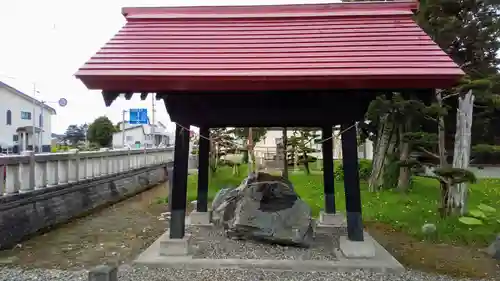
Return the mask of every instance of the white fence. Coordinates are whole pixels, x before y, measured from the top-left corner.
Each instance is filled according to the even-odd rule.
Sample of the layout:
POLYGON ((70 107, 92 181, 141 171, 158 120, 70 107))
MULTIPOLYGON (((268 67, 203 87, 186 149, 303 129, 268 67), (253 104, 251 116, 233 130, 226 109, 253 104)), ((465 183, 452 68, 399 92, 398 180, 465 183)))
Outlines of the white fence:
POLYGON ((74 150, 63 153, 47 153, 35 154, 30 151, 26 151, 23 155, 7 156, 0 156, 0 196, 12 194, 29 192, 34 190, 84 181, 129 171, 137 169, 161 164, 173 161, 173 148, 159 148, 155 149, 138 149, 104 150, 93 152, 81 152, 74 150))

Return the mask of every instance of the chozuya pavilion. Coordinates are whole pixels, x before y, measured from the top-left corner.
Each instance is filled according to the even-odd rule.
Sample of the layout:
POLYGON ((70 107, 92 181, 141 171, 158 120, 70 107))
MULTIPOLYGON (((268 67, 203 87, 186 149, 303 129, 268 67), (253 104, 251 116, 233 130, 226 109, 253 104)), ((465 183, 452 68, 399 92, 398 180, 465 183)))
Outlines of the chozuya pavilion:
MULTIPOLYGON (((186 245, 185 226, 189 131, 181 129, 192 125, 199 127, 201 135, 208 135, 209 128, 224 127, 321 127, 325 139, 332 135, 332 126, 339 124, 344 130, 363 118, 369 103, 378 95, 410 92, 428 99, 436 90, 454 86, 464 74, 460 69, 413 20, 419 1, 404 1, 293 5, 191 7, 123 8, 122 13, 127 22, 118 33, 79 69, 76 75, 90 90, 101 90, 107 107, 122 93, 129 99, 136 92, 144 99, 150 93, 163 100, 171 119, 178 124, 176 129, 171 218, 169 232, 160 243, 166 247, 186 245)), ((358 171, 356 130, 347 130, 342 136, 343 160, 345 179, 347 238, 340 238, 340 247, 348 257, 365 255, 358 253, 373 240, 363 231, 358 171)), ((338 216, 335 204, 332 152, 332 139, 323 142, 325 211, 321 214, 320 223, 326 224, 334 222, 338 216)), ((201 137, 199 153, 198 190, 197 210, 191 215, 208 220, 207 205, 209 143, 201 137)))

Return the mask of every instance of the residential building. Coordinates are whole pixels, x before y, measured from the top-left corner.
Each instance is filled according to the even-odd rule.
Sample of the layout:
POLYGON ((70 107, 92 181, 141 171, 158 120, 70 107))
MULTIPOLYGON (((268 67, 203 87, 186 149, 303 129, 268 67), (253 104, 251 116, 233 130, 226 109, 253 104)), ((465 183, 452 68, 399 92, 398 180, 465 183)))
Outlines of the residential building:
POLYGON ((0 82, 0 153, 19 153, 25 150, 32 150, 46 152, 51 152, 51 116, 56 114, 55 109, 1 81, 0 82))
MULTIPOLYGON (((271 160, 277 153, 277 146, 282 143, 283 136, 282 132, 282 128, 273 128, 268 129, 265 137, 257 143, 254 149, 256 157, 271 160)), ((373 159, 373 143, 369 140, 358 147, 358 159, 373 159)), ((342 153, 341 140, 339 137, 334 137, 333 142, 333 155, 334 159, 342 159, 342 153)), ((322 144, 311 141, 308 146, 316 151, 316 152, 308 154, 319 159, 322 159, 322 144)), ((340 134, 340 128, 338 127, 334 129, 334 136, 340 134)), ((293 130, 289 129, 287 132, 287 136, 289 137, 293 136, 293 130)), ((315 133, 321 138, 321 130, 319 130, 315 133)))
POLYGON ((119 123, 120 131, 113 134, 113 140, 112 142, 113 148, 133 147, 147 147, 170 146, 174 145, 174 134, 167 131, 167 127, 160 122, 154 125, 149 124, 139 125, 131 125, 125 122, 125 124, 119 123), (122 144, 124 140, 126 144, 122 144), (123 138, 123 133, 126 136, 123 138))

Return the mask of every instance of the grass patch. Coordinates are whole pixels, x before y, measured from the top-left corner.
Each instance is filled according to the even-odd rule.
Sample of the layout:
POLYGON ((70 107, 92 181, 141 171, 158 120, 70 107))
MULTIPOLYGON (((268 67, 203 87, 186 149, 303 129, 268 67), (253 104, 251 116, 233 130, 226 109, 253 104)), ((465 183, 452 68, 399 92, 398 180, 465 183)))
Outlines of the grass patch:
MULTIPOLYGON (((444 243, 456 245, 465 245, 481 247, 485 246, 494 239, 495 234, 500 232, 500 224, 485 225, 472 227, 461 224, 456 218, 441 219, 437 213, 438 188, 435 180, 415 176, 412 189, 408 194, 402 194, 396 191, 387 190, 376 193, 368 192, 366 183, 361 182, 361 191, 363 210, 363 217, 366 222, 379 222, 387 224, 396 230, 406 233, 418 239, 431 241, 437 243, 444 243), (436 233, 431 236, 422 235, 421 228, 424 223, 434 223, 437 227, 436 233)), ((316 216, 323 207, 324 202, 322 173, 315 172, 308 176, 300 172, 290 173, 290 179, 301 198, 311 206, 313 214, 316 216)), ((500 180, 482 180, 475 184, 470 184, 469 204, 471 208, 481 203, 496 206, 500 206, 500 180)), ((232 170, 228 167, 220 167, 215 175, 210 175, 208 196, 211 201, 219 189, 229 186, 237 186, 247 174, 246 167, 242 166, 240 170, 240 175, 236 177, 232 175, 232 170)), ((343 182, 335 181, 335 188, 337 209, 342 212, 345 210, 345 199, 343 182)), ((190 175, 188 181, 188 201, 196 200, 197 180, 197 175, 190 175)))

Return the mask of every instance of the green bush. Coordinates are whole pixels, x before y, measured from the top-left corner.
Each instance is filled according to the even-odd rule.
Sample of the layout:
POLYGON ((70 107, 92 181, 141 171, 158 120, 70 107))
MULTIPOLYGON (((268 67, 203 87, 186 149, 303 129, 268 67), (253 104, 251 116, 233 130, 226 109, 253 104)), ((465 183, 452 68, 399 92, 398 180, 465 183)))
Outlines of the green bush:
MULTIPOLYGON (((358 163, 359 171, 359 176, 360 180, 367 181, 369 178, 371 174, 372 165, 372 161, 371 160, 363 159, 359 159, 358 163)), ((335 180, 339 181, 343 181, 344 177, 343 163, 341 163, 335 166, 334 174, 335 180)))
POLYGON ((363 180, 367 180, 370 178, 372 169, 372 161, 370 160, 364 159, 360 159, 359 162, 359 171, 360 179, 363 180))
POLYGON ((491 145, 485 144, 480 144, 472 147, 472 155, 471 155, 473 159, 472 162, 474 164, 489 164, 491 165, 496 164, 500 164, 500 146, 491 145))

